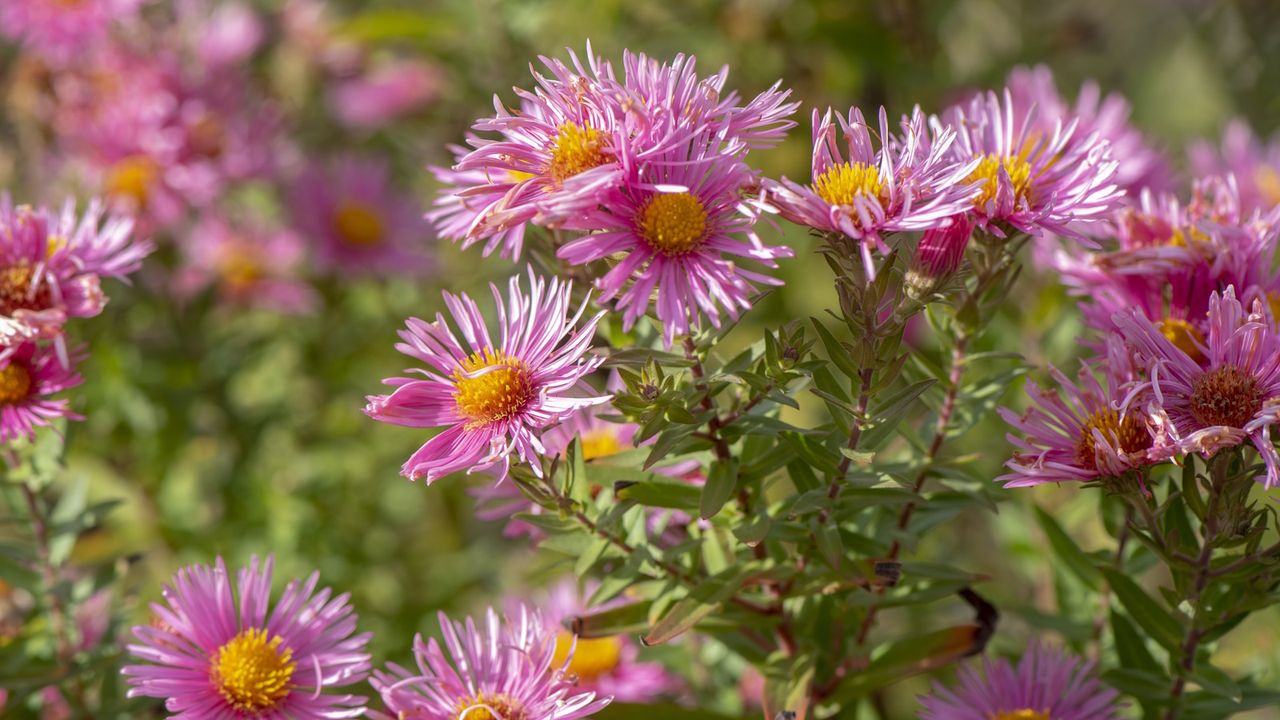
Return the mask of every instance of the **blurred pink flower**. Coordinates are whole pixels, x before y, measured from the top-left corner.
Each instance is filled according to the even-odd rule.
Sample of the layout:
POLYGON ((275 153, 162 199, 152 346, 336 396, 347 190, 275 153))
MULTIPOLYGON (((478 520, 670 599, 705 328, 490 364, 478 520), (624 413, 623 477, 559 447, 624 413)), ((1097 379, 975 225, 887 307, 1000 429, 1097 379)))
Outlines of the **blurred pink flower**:
POLYGON ((397 193, 385 163, 371 157, 341 156, 327 166, 311 163, 291 185, 290 205, 294 226, 305 236, 312 247, 319 265, 337 274, 350 274, 368 271, 383 273, 419 273, 430 267, 426 251, 431 228, 423 219, 421 209, 414 198, 397 193))
POLYGON ((0 36, 17 41, 46 58, 59 64, 71 61, 107 36, 115 23, 127 22, 135 16, 143 0, 5 0, 0 5, 0 36))
POLYGON ((425 105, 438 93, 441 81, 440 72, 433 66, 418 60, 399 60, 367 71, 359 77, 336 81, 329 94, 329 105, 335 117, 342 123, 350 127, 373 128, 384 126, 392 121, 425 105))
POLYGON ((216 2, 205 0, 179 0, 176 5, 179 13, 179 24, 187 27, 191 37, 188 41, 194 46, 196 58, 207 67, 214 70, 244 61, 253 54, 264 40, 265 32, 262 20, 250 5, 235 0, 216 2))
POLYGON ((183 240, 182 248, 184 264, 175 277, 176 291, 185 298, 212 286, 221 300, 235 304, 261 307, 285 313, 308 312, 317 301, 314 291, 299 275, 304 257, 304 243, 296 234, 288 230, 268 228, 251 221, 233 221, 214 210, 203 215, 183 240))
POLYGON ((1189 151, 1192 169, 1198 175, 1232 175, 1238 185, 1244 209, 1267 211, 1280 205, 1280 135, 1275 135, 1269 141, 1259 138, 1244 120, 1236 119, 1226 126, 1220 147, 1215 147, 1207 141, 1202 140, 1194 144, 1189 151))

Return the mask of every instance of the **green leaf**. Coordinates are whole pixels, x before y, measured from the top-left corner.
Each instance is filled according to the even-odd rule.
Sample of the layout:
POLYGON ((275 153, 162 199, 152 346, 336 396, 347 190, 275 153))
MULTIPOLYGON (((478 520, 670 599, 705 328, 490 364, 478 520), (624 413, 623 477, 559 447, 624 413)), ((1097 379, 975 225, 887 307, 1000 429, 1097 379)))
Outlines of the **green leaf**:
POLYGON ((768 515, 762 512, 750 518, 746 523, 733 527, 733 534, 742 542, 751 547, 755 547, 767 537, 771 526, 771 521, 768 515))
POLYGON ((911 384, 879 403, 870 413, 873 425, 862 433, 860 447, 875 449, 888 439, 919 397, 938 381, 934 378, 928 378, 911 384))
POLYGON ((1172 615, 1164 609, 1158 601, 1151 597, 1126 575, 1112 568, 1102 567, 1100 569, 1115 594, 1129 614, 1148 635, 1172 653, 1179 653, 1183 639, 1183 629, 1181 623, 1172 615))
POLYGON ((1110 622, 1117 653, 1121 666, 1156 673, 1160 671, 1160 667, 1149 651, 1143 638, 1128 619, 1113 608, 1110 613, 1110 622))
POLYGON ((1100 587, 1100 577, 1093 560, 1088 557, 1064 531, 1055 519, 1038 506, 1034 506, 1036 518, 1046 536, 1053 551, 1065 568, 1069 571, 1090 589, 1096 592, 1100 587))
POLYGON ((646 630, 649 610, 652 604, 650 600, 621 605, 568 617, 564 621, 565 628, 582 638, 600 638, 623 634, 633 634, 646 630))
POLYGON ((654 624, 642 639, 643 645, 654 645, 664 643, 682 634, 691 628, 700 620, 713 612, 738 590, 746 575, 744 567, 731 567, 721 573, 703 582, 696 587, 685 597, 676 602, 659 621, 654 624))
POLYGON ((628 500, 647 507, 667 508, 692 511, 699 508, 703 491, 695 486, 685 482, 671 480, 648 474, 648 479, 640 481, 623 481, 615 484, 615 497, 620 500, 628 500))
POLYGON ((699 509, 700 517, 708 520, 718 514, 724 505, 733 495, 736 490, 738 478, 738 460, 734 457, 726 461, 722 460, 714 462, 711 466, 709 474, 702 490, 699 509))

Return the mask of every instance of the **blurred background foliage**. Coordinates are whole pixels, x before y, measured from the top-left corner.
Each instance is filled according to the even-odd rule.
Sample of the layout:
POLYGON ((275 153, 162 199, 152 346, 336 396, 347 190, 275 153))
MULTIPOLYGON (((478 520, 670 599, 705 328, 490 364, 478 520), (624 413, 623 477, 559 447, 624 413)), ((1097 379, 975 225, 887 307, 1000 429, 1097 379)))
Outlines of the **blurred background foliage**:
MULTIPOLYGON (((124 504, 74 548, 76 561, 89 565, 118 555, 131 558, 125 592, 136 621, 174 568, 221 554, 236 565, 255 553, 275 553, 281 578, 320 569, 325 584, 351 592, 378 659, 405 659, 413 632, 432 628, 435 609, 469 613, 573 569, 501 534, 501 525, 476 520, 465 478, 449 478, 429 490, 397 476, 400 464, 423 439, 421 431, 373 423, 361 413, 364 398, 408 363, 391 346, 405 316, 434 316, 441 288, 470 291, 513 272, 513 264, 441 244, 434 279, 371 278, 322 284, 318 311, 295 317, 217 305, 210 297, 177 304, 144 275, 131 289, 113 285, 105 316, 80 326, 93 351, 75 402, 88 421, 69 428, 68 479, 88 478, 91 499, 122 498, 124 504)), ((1016 64, 1048 64, 1069 98, 1088 77, 1132 100, 1136 124, 1163 145, 1176 166, 1184 165, 1184 143, 1196 137, 1218 138, 1225 120, 1242 115, 1264 136, 1275 129, 1280 112, 1280 2, 1177 0, 1086 0, 1056 3, 1006 0, 628 1, 439 0, 328 3, 342 33, 383 53, 416 56, 438 66, 443 83, 438 97, 408 120, 348 141, 388 158, 426 206, 434 191, 424 165, 450 163, 445 143, 459 142, 474 118, 490 111, 492 93, 511 103, 511 85, 529 86, 528 66, 537 56, 585 46, 616 60, 624 47, 665 58, 679 52, 697 54, 703 73, 730 64, 730 85, 751 96, 781 78, 804 103, 800 125, 780 148, 751 155, 765 173, 807 180, 809 156, 808 108, 885 105, 893 116, 916 104, 933 113, 971 88, 996 87, 1016 64)), ((1007 496, 998 514, 963 514, 933 534, 916 556, 991 575, 983 590, 1005 613, 995 649, 1019 651, 1029 627, 1057 629, 1068 637, 1090 632, 1089 617, 1070 615, 1081 591, 1058 572, 1032 507, 1048 508, 1086 552, 1108 547, 1096 493, 1043 486, 1007 496)), ((1081 328, 1073 304, 1052 278, 1030 273, 985 344, 1024 353, 1030 365, 1072 367, 1081 328)), ((815 315, 835 301, 831 287, 809 279, 828 275, 804 231, 784 229, 798 256, 782 265, 786 285, 757 306, 725 344, 737 348, 791 318, 815 315)), ((315 152, 332 152, 318 93, 303 56, 269 51, 261 63, 262 80, 302 121, 296 136, 315 152)), ((1222 666, 1280 687, 1280 612, 1273 608, 1228 638, 1217 656, 1222 666)), ((992 417, 955 446, 993 477, 1009 452, 1002 424, 992 417)), ((908 716, 923 679, 892 687, 886 701, 893 717, 908 716)), ((0 185, 21 188, 25 170, 18 155, 0 158, 0 185)), ((711 706, 727 714, 743 711, 735 693, 727 693, 711 706)), ((725 672, 714 664, 682 673, 725 672)), ((928 344, 928 328, 921 328, 915 341, 928 344)), ((815 401, 798 412, 823 412, 815 401)))

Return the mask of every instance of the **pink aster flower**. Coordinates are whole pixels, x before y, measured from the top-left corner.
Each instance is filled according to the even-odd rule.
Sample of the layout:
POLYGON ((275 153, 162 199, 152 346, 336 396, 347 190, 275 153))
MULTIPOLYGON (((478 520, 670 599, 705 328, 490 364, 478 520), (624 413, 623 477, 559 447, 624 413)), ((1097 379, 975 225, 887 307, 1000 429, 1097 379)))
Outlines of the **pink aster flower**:
POLYGON ((1237 119, 1227 125, 1220 148, 1216 148, 1206 141, 1201 141, 1193 145, 1189 152, 1193 171, 1198 175, 1232 175, 1239 185, 1245 209, 1267 211, 1280 204, 1280 134, 1267 141, 1258 138, 1246 122, 1237 119))
POLYGON ((1059 650, 1032 643, 1015 668, 1005 659, 984 660, 982 674, 969 665, 958 671, 959 686, 955 688, 945 688, 935 683, 932 694, 919 698, 924 708, 920 716, 921 720, 1004 720, 1044 718, 1055 720, 1120 720, 1118 693, 1096 679, 1095 665, 1059 650))
POLYGON ((424 379, 397 377, 383 381, 395 389, 388 395, 370 396, 365 412, 376 420, 412 427, 444 427, 405 462, 401 473, 412 480, 425 476, 428 483, 456 471, 492 471, 500 482, 505 479, 511 453, 530 464, 535 473, 542 473, 540 457, 546 453, 540 434, 579 409, 609 401, 610 395, 581 397, 585 377, 601 365, 602 358, 586 355, 602 312, 578 326, 587 305, 570 315, 571 284, 542 280, 529 270, 530 293, 523 292, 518 274, 510 279, 506 304, 497 285, 491 285, 500 329, 495 343, 476 305, 467 295, 444 294, 444 300, 462 337, 460 342, 441 313, 431 323, 415 318, 408 320, 396 349, 428 366, 417 371, 424 379))
POLYGON ((428 102, 438 93, 442 81, 438 70, 433 66, 417 60, 401 60, 371 70, 362 76, 341 81, 330 90, 329 105, 335 117, 347 127, 372 128, 384 126, 399 117, 418 109, 428 102))
POLYGON ((1127 100, 1116 92, 1104 96, 1097 82, 1089 81, 1082 86, 1074 106, 1059 94, 1052 72, 1047 66, 1039 65, 1031 68, 1017 67, 1009 74, 1008 83, 1016 114, 1027 114, 1033 107, 1037 108, 1036 121, 1042 132, 1051 133, 1057 125, 1065 126, 1075 120, 1077 134, 1083 138, 1094 134, 1111 145, 1111 157, 1118 163, 1114 179, 1115 183, 1128 194, 1135 195, 1144 189, 1164 190, 1169 188, 1171 174, 1166 160, 1130 121, 1131 108, 1127 100))
POLYGON ((294 224, 311 242, 320 265, 334 272, 352 275, 361 271, 408 273, 419 272, 429 266, 424 251, 429 228, 422 222, 420 208, 414 199, 396 192, 386 164, 374 159, 344 155, 327 167, 314 162, 292 183, 291 210, 294 224))
POLYGON ((1036 123, 1036 109, 1020 110, 1007 89, 1002 98, 992 91, 978 96, 967 103, 952 108, 934 123, 936 132, 949 125, 958 135, 951 149, 955 162, 979 161, 965 182, 980 183, 980 190, 973 200, 973 212, 979 226, 1000 236, 1010 228, 1035 236, 1046 232, 1082 239, 1081 229, 1102 222, 1123 203, 1123 192, 1113 183, 1118 164, 1110 158, 1110 145, 1096 133, 1082 134, 1078 119, 1054 122, 1049 132, 1036 123))
POLYGON ((1015 448, 1014 456, 1005 464, 1012 471, 997 478, 1008 487, 1025 487, 1049 482, 1088 481, 1121 475, 1130 470, 1166 459, 1173 454, 1170 443, 1147 417, 1136 409, 1116 409, 1129 380, 1128 358, 1121 344, 1112 342, 1109 361, 1102 368, 1083 363, 1075 384, 1053 366, 1048 370, 1058 389, 1044 389, 1028 379, 1025 390, 1034 405, 1020 415, 1008 408, 999 408, 1000 417, 1023 436, 1010 434, 1006 437, 1015 448))
POLYGON ((114 23, 129 21, 135 16, 142 0, 76 0, 72 2, 61 2, 50 0, 8 0, 0 5, 0 36, 18 41, 51 60, 64 63, 106 37, 114 23))
POLYGON ((320 573, 312 573, 304 582, 290 581, 272 610, 270 596, 273 559, 269 556, 261 566, 255 556, 239 572, 234 585, 221 557, 213 567, 196 565, 181 569, 163 591, 167 605, 151 604, 158 626, 140 625, 132 629, 138 643, 127 646, 130 653, 144 664, 128 665, 122 671, 131 686, 128 695, 165 698, 165 709, 181 720, 219 720, 225 718, 353 718, 362 715, 365 697, 324 692, 361 682, 370 668, 370 656, 364 651, 371 634, 354 635, 357 619, 345 593, 334 597, 328 588, 316 590, 320 573))
POLYGON ((556 642, 540 615, 522 604, 504 618, 490 608, 479 627, 470 617, 464 623, 451 621, 442 612, 439 618, 444 644, 443 649, 434 637, 425 643, 420 635, 414 639, 415 669, 410 669, 391 663, 386 672, 375 670, 370 683, 381 696, 386 713, 372 712, 372 717, 388 720, 419 718, 426 720, 445 720, 489 718, 519 718, 523 720, 576 720, 596 713, 608 704, 611 698, 597 698, 593 691, 579 692, 565 670, 569 661, 556 662, 556 642))
MULTIPOLYGON (((577 266, 609 258, 612 266, 597 282, 603 301, 615 300, 615 307, 623 313, 623 327, 629 330, 647 310, 656 291, 656 315, 668 348, 677 335, 686 335, 706 317, 714 327, 721 327, 721 311, 733 318, 750 306, 755 284, 780 285, 782 281, 740 265, 746 259, 767 268, 777 268, 776 258, 792 256, 790 248, 766 246, 755 232, 756 212, 742 200, 741 193, 756 183, 756 175, 737 158, 716 154, 688 157, 682 148, 660 161, 646 165, 643 174, 613 189, 597 206, 564 223, 566 228, 597 231, 573 240, 556 251, 558 257, 577 266)), ((704 143, 694 140, 691 147, 705 147, 704 143)))
POLYGON ((268 227, 254 220, 232 220, 217 212, 204 213, 182 242, 184 264, 175 277, 175 289, 180 297, 189 297, 210 288, 214 289, 220 300, 234 305, 260 307, 284 313, 299 313, 309 311, 318 302, 314 290, 299 276, 304 256, 304 244, 300 237, 292 231, 268 227))
POLYGON ((680 681, 659 663, 640 662, 638 643, 630 636, 618 635, 596 638, 579 637, 567 629, 568 620, 587 611, 586 598, 592 590, 580 592, 576 578, 565 578, 552 586, 541 608, 547 624, 547 632, 555 637, 554 667, 562 667, 567 679, 575 681, 575 687, 628 703, 646 703, 680 688, 680 681))
POLYGON ((840 233, 861 241, 860 247, 869 276, 874 274, 871 248, 888 252, 881 235, 946 227, 954 216, 967 212, 977 188, 974 182, 965 180, 977 165, 977 160, 954 161, 948 153, 956 137, 952 128, 936 128, 931 134, 925 116, 917 107, 911 116, 902 119, 903 138, 891 135, 886 110, 880 108, 878 142, 860 110, 852 107, 847 116, 813 113, 812 186, 801 185, 786 178, 766 184, 766 202, 790 221, 825 232, 840 233))
MULTIPOLYGON (((482 233, 472 232, 493 209, 501 207, 514 183, 524 181, 526 174, 519 171, 508 171, 505 176, 509 182, 499 182, 503 175, 496 175, 488 170, 476 170, 460 171, 453 168, 432 165, 427 168, 446 190, 437 194, 432 209, 424 216, 434 226, 439 237, 461 243, 460 247, 465 250, 478 243, 484 243, 482 255, 487 256, 500 249, 502 257, 520 258, 527 224, 522 222, 482 233), (465 188, 465 191, 451 192, 446 188, 465 188)), ((447 149, 454 155, 455 163, 467 155, 468 149, 451 144, 447 149)))
POLYGON ((8 349, 5 357, 0 358, 0 444, 7 444, 19 438, 35 438, 35 428, 48 426, 58 418, 77 420, 84 419, 71 411, 69 401, 52 397, 63 391, 81 384, 82 379, 72 366, 82 358, 77 354, 68 358, 69 362, 62 362, 53 346, 27 342, 8 349))
POLYGON ((1259 301, 1248 315, 1230 287, 1224 293, 1213 293, 1209 302, 1207 337, 1200 349, 1204 358, 1195 358, 1171 341, 1159 327, 1137 312, 1119 313, 1114 320, 1125 340, 1132 346, 1149 379, 1131 390, 1126 405, 1150 396, 1155 419, 1167 425, 1171 438, 1183 452, 1198 452, 1207 457, 1224 448, 1252 441, 1266 465, 1265 485, 1270 488, 1280 484, 1280 458, 1270 438, 1270 427, 1280 421, 1280 341, 1259 301))
MULTIPOLYGON (((14 205, 7 194, 0 194, 0 325, 7 337, 60 338, 66 318, 94 316, 100 313, 107 300, 99 284, 102 277, 124 278, 139 267, 142 259, 153 249, 151 243, 133 240, 133 221, 120 217, 110 217, 103 221, 104 209, 98 201, 92 201, 82 215, 77 214, 74 200, 68 200, 60 212, 14 205)), ((59 339, 59 353, 66 353, 59 339)))

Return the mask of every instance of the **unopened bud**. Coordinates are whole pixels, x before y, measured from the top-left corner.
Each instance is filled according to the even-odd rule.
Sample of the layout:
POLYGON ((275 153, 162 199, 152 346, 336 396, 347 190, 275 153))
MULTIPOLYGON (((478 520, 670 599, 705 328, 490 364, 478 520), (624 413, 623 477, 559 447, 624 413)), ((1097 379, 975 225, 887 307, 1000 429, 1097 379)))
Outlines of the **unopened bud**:
POLYGON ((960 267, 973 229, 972 221, 962 217, 953 219, 949 226, 927 230, 918 244, 906 277, 907 290, 910 296, 918 300, 935 291, 940 284, 960 267))

